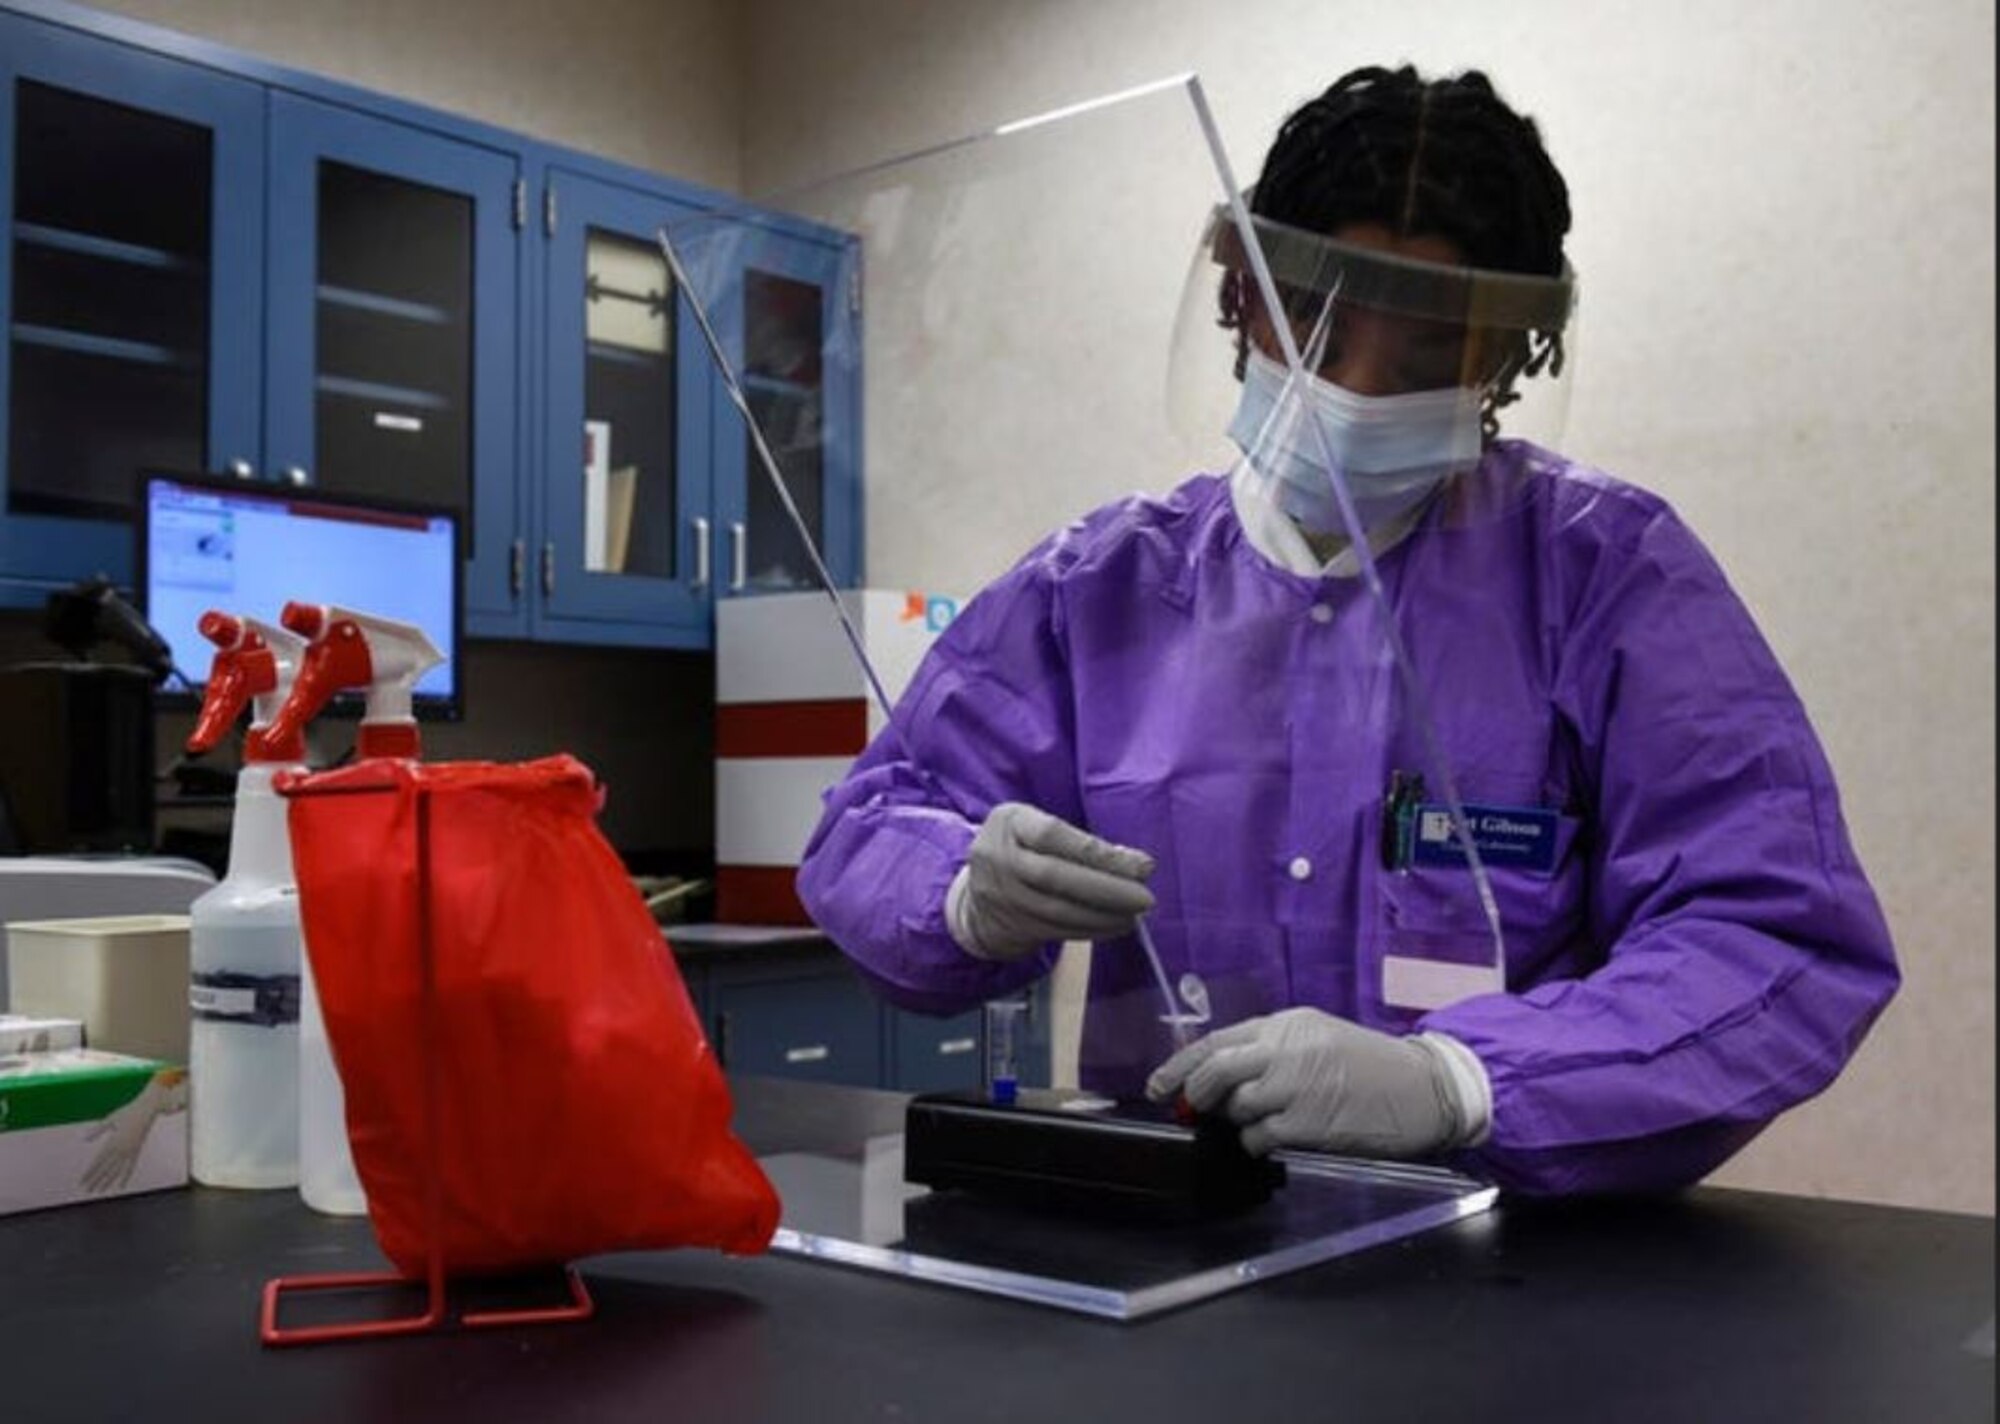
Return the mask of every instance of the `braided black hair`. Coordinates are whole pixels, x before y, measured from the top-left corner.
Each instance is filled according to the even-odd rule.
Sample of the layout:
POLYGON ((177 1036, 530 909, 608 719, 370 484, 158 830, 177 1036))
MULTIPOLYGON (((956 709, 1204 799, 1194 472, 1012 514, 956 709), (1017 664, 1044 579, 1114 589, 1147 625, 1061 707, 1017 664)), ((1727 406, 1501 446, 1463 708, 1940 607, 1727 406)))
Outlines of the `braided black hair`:
MULTIPOLYGON (((1348 73, 1286 117, 1266 157, 1249 203, 1254 215, 1323 235, 1352 224, 1378 223, 1400 237, 1433 236, 1453 242, 1471 266, 1556 277, 1564 271, 1563 240, 1571 221, 1566 182, 1547 155, 1534 121, 1510 109, 1479 70, 1427 82, 1409 65, 1393 70, 1368 66, 1348 73)), ((1497 409, 1517 398, 1512 386, 1517 376, 1560 372, 1564 354, 1559 331, 1524 333, 1500 357, 1483 423, 1489 440, 1497 431, 1497 409)), ((1244 360, 1244 318, 1255 298, 1241 273, 1225 279, 1220 296, 1221 325, 1238 332, 1238 375, 1244 360)))

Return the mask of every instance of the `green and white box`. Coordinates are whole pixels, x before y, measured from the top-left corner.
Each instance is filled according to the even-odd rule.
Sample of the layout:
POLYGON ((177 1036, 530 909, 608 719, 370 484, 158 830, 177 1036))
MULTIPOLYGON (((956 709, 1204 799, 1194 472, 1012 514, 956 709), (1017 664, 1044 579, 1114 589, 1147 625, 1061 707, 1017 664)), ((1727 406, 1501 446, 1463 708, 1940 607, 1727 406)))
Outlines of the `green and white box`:
POLYGON ((95 1050, 77 1048, 0 1057, 0 1214, 182 1186, 188 1181, 187 1075, 184 1067, 95 1050))

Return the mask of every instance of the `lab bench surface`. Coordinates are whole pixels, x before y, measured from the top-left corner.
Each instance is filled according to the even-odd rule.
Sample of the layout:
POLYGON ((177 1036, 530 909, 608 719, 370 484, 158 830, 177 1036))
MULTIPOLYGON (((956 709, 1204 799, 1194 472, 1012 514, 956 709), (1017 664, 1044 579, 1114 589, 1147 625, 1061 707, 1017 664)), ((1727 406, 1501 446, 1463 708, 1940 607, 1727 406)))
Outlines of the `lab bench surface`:
MULTIPOLYGON (((742 1259, 691 1250, 594 1258, 583 1267, 599 1311, 589 1323, 266 1351, 256 1342, 260 1285, 271 1274, 372 1268, 378 1261, 366 1223, 317 1218, 287 1192, 240 1194, 195 1189, 0 1220, 0 1389, 6 1418, 264 1420, 1101 1420, 1394 1419, 1947 1421, 1994 1418, 1994 1220, 1707 1188, 1664 1200, 1503 1206, 1483 1216, 1129 1326, 781 1257, 742 1259)), ((760 1079, 735 1081, 738 1130, 760 1151, 842 1148, 899 1125, 903 1098, 891 1093, 760 1079)))

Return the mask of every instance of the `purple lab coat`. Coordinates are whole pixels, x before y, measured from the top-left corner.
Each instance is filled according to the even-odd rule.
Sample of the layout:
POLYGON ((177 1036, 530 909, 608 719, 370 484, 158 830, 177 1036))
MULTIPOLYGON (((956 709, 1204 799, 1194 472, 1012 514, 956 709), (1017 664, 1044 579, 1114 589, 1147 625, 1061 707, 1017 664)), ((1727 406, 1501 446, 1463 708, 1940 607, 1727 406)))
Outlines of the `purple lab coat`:
MULTIPOLYGON (((1150 927, 1169 974, 1200 973, 1219 1024, 1303 1003, 1388 1031, 1442 1030, 1478 1054, 1493 1089, 1490 1138, 1453 1162, 1519 1192, 1672 1188, 1704 1176, 1786 1108, 1822 1090, 1847 1061, 1899 982, 1886 923, 1848 840, 1829 769, 1796 694, 1711 556, 1659 498, 1519 442, 1500 442, 1451 503, 1441 503, 1377 564, 1464 802, 1558 812, 1554 867, 1491 870, 1506 940, 1506 989, 1421 1012, 1384 1001, 1384 960, 1490 961, 1491 939, 1466 869, 1384 866, 1381 817, 1390 772, 1431 768, 1371 600, 1360 580, 1287 573, 1250 545, 1222 477, 1198 476, 1167 495, 1106 506, 1045 541, 968 604, 925 660, 885 729, 828 796, 797 881, 812 916, 891 1001, 922 1012, 955 1013, 1046 973, 1059 947, 1004 966, 968 957, 945 928, 945 894, 983 816, 998 801, 1025 801, 1156 858, 1150 927)), ((1085 1087, 1130 1096, 1173 1047, 1143 954, 1128 938, 1096 946, 1079 1065, 1085 1087)))

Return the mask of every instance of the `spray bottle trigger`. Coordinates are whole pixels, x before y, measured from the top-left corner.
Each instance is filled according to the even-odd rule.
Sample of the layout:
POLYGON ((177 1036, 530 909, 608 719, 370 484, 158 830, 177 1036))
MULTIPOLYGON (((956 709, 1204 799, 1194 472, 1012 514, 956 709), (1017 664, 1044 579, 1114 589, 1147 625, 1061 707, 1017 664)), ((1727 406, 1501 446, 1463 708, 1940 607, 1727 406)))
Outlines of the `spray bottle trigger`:
POLYGON ((245 658, 254 649, 262 646, 261 640, 233 615, 214 609, 206 611, 196 625, 203 636, 216 646, 197 723, 184 744, 189 755, 201 755, 214 748, 236 722, 256 691, 252 671, 245 658))

